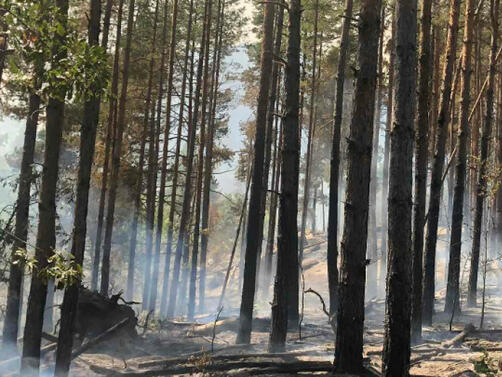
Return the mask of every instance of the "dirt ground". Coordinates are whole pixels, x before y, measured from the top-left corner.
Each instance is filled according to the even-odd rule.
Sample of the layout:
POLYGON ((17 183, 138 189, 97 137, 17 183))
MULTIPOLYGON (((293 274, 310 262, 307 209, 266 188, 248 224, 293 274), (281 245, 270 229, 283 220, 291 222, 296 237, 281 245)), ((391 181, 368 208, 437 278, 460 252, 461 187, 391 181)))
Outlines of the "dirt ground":
MULTIPOLYGON (((330 375, 328 371, 316 372, 311 370, 303 373, 267 373, 267 369, 279 366, 300 364, 300 368, 307 364, 316 365, 321 369, 334 360, 334 334, 317 296, 307 292, 302 298, 303 318, 301 329, 290 333, 287 342, 287 352, 292 355, 267 356, 270 307, 270 289, 258 288, 252 338, 249 346, 235 345, 238 316, 239 290, 237 276, 233 276, 225 309, 215 327, 216 312, 198 316, 191 324, 181 317, 173 321, 159 321, 151 317, 145 329, 145 313, 139 315, 138 338, 115 338, 94 347, 74 360, 70 374, 75 377, 108 375, 145 376, 164 375, 162 370, 171 369, 171 375, 241 376, 260 374, 266 376, 315 375, 330 375), (229 367, 224 371, 214 369, 225 364, 229 367)), ((411 358, 411 376, 502 376, 502 299, 496 279, 492 278, 486 292, 486 309, 483 329, 479 330, 481 313, 480 308, 470 309, 462 307, 462 313, 456 315, 452 323, 452 332, 449 328, 451 318, 442 313, 444 302, 444 274, 446 263, 439 252, 437 268, 436 314, 433 327, 424 327, 422 343, 413 346, 411 358), (477 328, 455 347, 448 347, 445 343, 460 333, 467 324, 472 324, 477 328)), ((366 307, 364 358, 371 375, 378 376, 381 369, 381 355, 384 325, 384 293, 382 266, 374 265, 367 276, 377 282, 369 288, 366 307)), ((309 241, 311 247, 306 250, 303 266, 303 289, 313 288, 328 302, 326 275, 326 250, 321 238, 312 237, 309 241)), ((208 291, 207 307, 216 309, 223 269, 208 276, 208 291)), ((50 366, 53 357, 50 353, 43 362, 50 366)), ((260 277, 260 283, 267 281, 266 277, 260 277)))

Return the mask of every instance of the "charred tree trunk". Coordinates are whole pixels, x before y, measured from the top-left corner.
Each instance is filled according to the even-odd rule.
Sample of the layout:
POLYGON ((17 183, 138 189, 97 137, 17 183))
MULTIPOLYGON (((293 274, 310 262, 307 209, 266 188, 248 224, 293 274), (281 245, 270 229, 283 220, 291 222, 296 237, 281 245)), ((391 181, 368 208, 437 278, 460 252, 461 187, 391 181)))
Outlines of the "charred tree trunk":
POLYGON ((108 295, 110 272, 110 259, 115 207, 116 198, 119 181, 119 176, 122 142, 125 126, 125 120, 127 100, 127 93, 129 74, 130 56, 134 24, 134 16, 135 0, 129 0, 126 42, 124 52, 124 59, 122 71, 122 83, 117 120, 117 128, 115 133, 112 151, 112 166, 110 179, 111 183, 108 196, 108 202, 103 250, 101 277, 100 293, 106 296, 108 295))
POLYGON ((389 49, 390 53, 388 73, 387 104, 384 146, 383 171, 382 193, 381 208, 381 218, 383 231, 382 234, 382 258, 381 271, 386 271, 387 259, 388 259, 387 252, 387 236, 388 222, 387 211, 388 207, 389 173, 390 147, 390 141, 392 124, 393 101, 394 71, 395 54, 394 51, 394 44, 396 28, 395 12, 392 12, 391 37, 388 42, 387 48, 389 49))
POLYGON ((299 127, 300 62, 301 28, 301 0, 291 0, 289 6, 289 34, 287 54, 287 64, 285 68, 285 103, 286 111, 284 121, 283 147, 281 153, 281 189, 279 211, 277 266, 274 288, 274 300, 272 304, 271 331, 269 341, 269 352, 277 352, 284 350, 287 332, 291 298, 288 296, 298 294, 292 290, 298 287, 292 281, 298 281, 298 226, 297 222, 298 202, 299 170, 300 146, 298 137, 299 127))
POLYGON ((460 273, 460 265, 462 236, 465 181, 467 170, 467 146, 469 130, 470 93, 471 61, 473 29, 473 25, 475 6, 474 0, 467 0, 466 4, 464 34, 462 57, 462 66, 461 89, 462 97, 457 145, 457 156, 455 170, 455 182, 452 215, 452 226, 450 244, 450 250, 448 270, 448 280, 445 304, 445 312, 451 312, 460 309, 459 295, 460 273))
MULTIPOLYGON (((20 375, 25 376, 39 376, 41 336, 47 291, 47 280, 38 273, 48 266, 48 258, 53 254, 56 243, 56 194, 59 169, 58 165, 64 120, 64 112, 65 104, 63 99, 67 93, 60 89, 58 98, 50 97, 46 110, 46 134, 44 158, 39 204, 39 218, 37 234, 35 257, 37 261, 37 270, 32 276, 26 316, 20 375)), ((52 66, 57 69, 58 62, 67 56, 65 46, 67 35, 68 0, 57 0, 55 4, 57 8, 57 19, 64 32, 56 35, 52 52, 52 66)))
POLYGON ((317 60, 318 22, 318 16, 319 0, 315 0, 314 9, 315 14, 314 19, 314 34, 312 58, 312 75, 310 85, 309 123, 307 141, 307 150, 305 156, 306 166, 305 171, 303 193, 302 212, 300 233, 299 246, 299 262, 302 266, 303 253, 305 241, 306 225, 308 210, 311 174, 311 162, 313 145, 314 131, 315 124, 314 123, 316 107, 315 102, 316 98, 317 60))
POLYGON ((340 51, 337 70, 335 107, 332 146, 330 166, 330 185, 329 196, 328 229, 327 264, 329 289, 330 313, 332 316, 337 312, 338 298, 338 213, 338 193, 340 170, 340 149, 342 118, 345 72, 347 61, 349 39, 350 37, 350 25, 352 17, 353 0, 345 0, 345 6, 340 46, 340 51))
POLYGON ((479 170, 476 188, 476 203, 474 216, 473 233, 473 241, 468 290, 468 306, 472 307, 476 306, 477 287, 482 226, 484 198, 488 195, 487 189, 488 181, 487 173, 489 168, 488 153, 492 129, 494 105, 494 92, 496 69, 497 40, 498 36, 499 16, 499 6, 500 0, 490 0, 491 39, 490 62, 488 85, 486 91, 486 112, 482 130, 480 151, 479 158, 479 170))
POLYGON ((380 25, 380 0, 363 0, 360 5, 358 62, 359 66, 355 91, 353 112, 348 143, 348 151, 344 229, 341 250, 342 257, 335 355, 335 373, 349 373, 358 374, 362 372, 362 364, 364 313, 364 295, 365 291, 366 257, 369 191, 372 149, 372 142, 376 84, 377 78, 378 45, 380 25))
POLYGON ((427 177, 428 140, 429 126, 429 118, 431 70, 431 29, 432 5, 431 1, 423 0, 422 5, 422 13, 420 33, 420 45, 417 117, 415 140, 415 179, 414 196, 412 250, 413 254, 412 269, 411 333, 413 343, 421 341, 422 318, 422 289, 423 267, 423 248, 426 201, 427 177))
POLYGON ((275 5, 267 2, 264 7, 263 35, 260 65, 261 69, 256 120, 256 132, 254 144, 253 170, 248 215, 246 245, 243 288, 240 310, 240 321, 236 343, 249 343, 252 329, 252 321, 256 280, 258 250, 262 246, 258 243, 260 232, 260 228, 263 224, 260 213, 261 203, 263 199, 263 173, 267 109, 273 61, 273 26, 275 5))
POLYGON ((387 279, 387 288, 382 376, 391 377, 409 376, 410 352, 410 325, 412 280, 412 241, 412 225, 413 155, 416 82, 416 68, 417 0, 401 0, 396 2, 396 18, 395 67, 396 77, 394 89, 393 127, 391 131, 391 149, 388 212, 388 253, 389 263, 387 279))
POLYGON ((443 69, 439 111, 437 119, 435 152, 432 167, 430 189, 430 196, 427 219, 427 225, 424 264, 423 296, 422 300, 423 306, 423 323, 428 325, 432 324, 432 317, 434 309, 435 279, 435 265, 439 212, 441 196, 442 180, 446 141, 448 129, 448 123, 453 72, 456 54, 458 28, 459 12, 461 0, 450 0, 450 11, 446 52, 446 60, 443 69))
MULTIPOLYGON (((84 105, 83 121, 81 129, 80 146, 80 155, 77 186, 71 254, 75 257, 74 262, 83 267, 87 229, 87 220, 90 184, 95 145, 101 97, 98 89, 86 101, 84 105)), ((56 352, 55 377, 68 377, 72 356, 74 328, 81 280, 79 276, 76 282, 65 289, 61 312, 60 328, 56 352)), ((101 9, 101 2, 97 0, 90 0, 90 15, 88 29, 88 45, 97 47, 99 40, 101 9)))

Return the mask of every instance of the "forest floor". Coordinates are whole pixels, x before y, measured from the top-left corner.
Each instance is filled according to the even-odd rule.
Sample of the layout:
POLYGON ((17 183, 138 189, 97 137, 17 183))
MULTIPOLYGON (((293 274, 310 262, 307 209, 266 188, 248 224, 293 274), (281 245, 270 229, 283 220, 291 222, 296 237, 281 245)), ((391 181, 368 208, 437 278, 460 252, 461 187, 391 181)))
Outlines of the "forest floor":
MULTIPOLYGON (((138 338, 116 337, 94 347, 74 360, 72 367, 72 376, 145 376, 168 375, 244 376, 252 375, 281 376, 296 375, 301 370, 305 371, 300 375, 329 375, 328 369, 334 354, 334 334, 318 297, 310 293, 304 295, 304 314, 301 329, 288 334, 287 349, 288 354, 267 355, 267 348, 270 324, 268 299, 262 297, 256 308, 251 345, 234 345, 238 323, 238 290, 235 286, 225 305, 234 308, 221 314, 220 319, 215 323, 216 313, 198 316, 194 322, 188 323, 183 320, 161 322, 150 319, 147 328, 138 326, 138 338)), ((443 281, 444 260, 439 259, 437 279, 440 283, 436 296, 436 313, 433 327, 424 327, 422 343, 412 347, 411 362, 411 376, 502 376, 502 300, 495 284, 488 286, 483 330, 473 330, 453 345, 450 340, 461 334, 467 323, 479 328, 481 312, 479 308, 472 309, 464 308, 461 314, 457 314, 450 326, 450 317, 442 313, 445 289, 440 287, 443 281)), ((383 287, 379 283, 373 291, 375 296, 367 299, 365 321, 365 342, 364 351, 365 363, 373 376, 378 376, 381 369, 381 353, 383 341, 383 324, 385 305, 382 295, 383 287)), ((307 250, 304 261, 304 278, 305 290, 311 287, 327 300, 325 247, 322 243, 307 250)), ((215 288, 208 293, 208 307, 215 308, 219 290, 215 288)), ((145 317, 142 313, 139 323, 145 323, 145 317)), ((317 240, 311 239, 309 244, 314 245, 317 240)), ((44 361, 49 364, 51 355, 44 361)))

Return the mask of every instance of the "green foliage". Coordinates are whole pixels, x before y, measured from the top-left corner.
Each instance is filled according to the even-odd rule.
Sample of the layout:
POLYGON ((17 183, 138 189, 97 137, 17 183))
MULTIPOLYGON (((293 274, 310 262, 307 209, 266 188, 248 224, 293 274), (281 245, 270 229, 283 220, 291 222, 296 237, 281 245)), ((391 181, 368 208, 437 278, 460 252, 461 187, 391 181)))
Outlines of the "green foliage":
POLYGON ((4 12, 5 22, 9 25, 8 38, 9 47, 14 51, 9 58, 8 66, 10 74, 10 79, 16 86, 30 90, 38 91, 42 98, 54 97, 63 101, 67 98, 81 101, 100 94, 106 90, 109 79, 109 69, 106 57, 106 52, 99 46, 90 46, 78 29, 78 23, 76 19, 67 19, 66 15, 61 14, 60 9, 46 1, 0 0, 0 10, 4 12))
POLYGON ((45 280, 54 279, 56 289, 63 289, 76 283, 83 277, 83 270, 81 265, 75 262, 75 258, 73 254, 63 251, 55 251, 54 254, 47 259, 47 266, 39 269, 39 261, 26 250, 24 249, 15 250, 15 259, 14 264, 23 265, 30 274, 36 272, 45 280))

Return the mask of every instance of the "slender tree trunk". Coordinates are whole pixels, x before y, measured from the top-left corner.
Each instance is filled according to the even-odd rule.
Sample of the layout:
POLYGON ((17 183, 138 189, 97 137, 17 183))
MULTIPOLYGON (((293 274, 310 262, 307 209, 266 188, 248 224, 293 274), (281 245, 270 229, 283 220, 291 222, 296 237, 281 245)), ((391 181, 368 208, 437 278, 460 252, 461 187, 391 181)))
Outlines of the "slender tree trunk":
POLYGON ((433 160, 434 148, 436 141, 438 111, 440 83, 440 61, 441 53, 439 32, 438 27, 434 25, 432 28, 432 39, 431 44, 433 67, 432 66, 433 74, 431 105, 430 122, 430 133, 428 142, 430 159, 433 160))
POLYGON ((389 177, 390 144, 391 131, 393 119, 393 100, 394 70, 395 55, 394 50, 394 44, 396 28, 395 12, 392 12, 391 37, 388 42, 387 48, 390 52, 388 75, 387 102, 384 146, 383 173, 381 211, 381 216, 383 232, 382 233, 382 259, 381 271, 386 271, 387 259, 387 239, 388 219, 387 215, 388 203, 389 177))
MULTIPOLYGON (((76 199, 71 253, 75 257, 74 262, 83 267, 87 229, 87 220, 90 184, 99 114, 101 97, 98 92, 86 99, 84 106, 83 121, 81 129, 79 169, 78 173, 76 199)), ((70 369, 74 330, 74 325, 77 309, 81 277, 78 277, 76 282, 65 289, 61 312, 60 328, 56 352, 55 377, 67 377, 70 369)), ((88 29, 88 42, 90 46, 98 46, 99 40, 101 9, 101 2, 97 0, 90 0, 90 13, 88 29)))
MULTIPOLYGON (((117 24, 116 39, 111 87, 105 143, 103 170, 96 230, 96 234, 94 242, 94 253, 92 261, 91 282, 91 290, 97 290, 101 254, 102 234, 104 218, 108 174, 109 168, 109 158, 116 125, 118 85, 120 46, 123 6, 123 0, 120 0, 117 17, 117 24)), ((103 25, 103 29, 101 45, 105 50, 107 49, 111 15, 113 4, 113 0, 107 0, 103 25)))
MULTIPOLYGON (((167 304, 169 273, 171 261, 173 232, 177 190, 179 174, 179 166, 184 112, 187 77, 188 65, 190 53, 190 45, 192 30, 193 0, 191 0, 188 15, 188 23, 184 59, 184 67, 182 75, 182 83, 180 95, 180 103, 176 145, 171 194, 168 221, 167 240, 163 282, 161 301, 160 308, 161 316, 165 313, 167 304)), ((175 49, 172 47, 176 45, 176 30, 177 24, 178 2, 174 0, 172 13, 173 17, 171 21, 171 34, 169 58, 169 70, 166 107, 166 112, 170 113, 172 93, 172 83, 173 77, 170 72, 174 73, 175 49)), ((192 77, 193 71, 193 63, 190 72, 190 77, 192 77)), ((158 219, 157 225, 164 223, 158 219)), ((161 185, 166 180, 161 178, 161 185)), ((166 118, 166 122, 170 122, 170 118, 166 118)))
POLYGON ((261 203, 263 199, 263 169, 265 149, 265 140, 267 109, 270 87, 270 81, 273 65, 273 29, 275 5, 267 2, 264 7, 263 35, 260 64, 261 68, 256 120, 256 132, 254 144, 253 170, 248 215, 246 245, 244 273, 238 332, 236 343, 249 343, 252 329, 252 321, 256 280, 258 250, 260 249, 259 240, 260 228, 263 224, 260 214, 261 203))
POLYGON ((352 16, 353 0, 345 0, 345 4, 344 17, 342 23, 342 28, 339 57, 337 71, 335 106, 330 171, 329 209, 328 214, 328 234, 327 257, 328 280, 329 288, 330 314, 333 315, 337 312, 338 298, 338 224, 338 193, 340 170, 340 148, 343 104, 345 73, 350 35, 350 25, 352 16))
MULTIPOLYGON (((109 105, 107 130, 105 146, 104 160, 100 195, 94 252, 91 279, 91 288, 93 291, 97 290, 98 284, 102 242, 102 237, 108 176, 109 172, 110 152, 115 139, 115 134, 117 118, 117 104, 118 92, 119 70, 122 18, 124 0, 120 0, 118 9, 116 37, 113 70, 111 86, 111 93, 109 99, 109 105)), ((133 218, 133 237, 136 236, 137 221, 137 214, 133 218)), ((129 262, 129 269, 134 264, 130 257, 129 262)), ((136 245, 135 238, 134 239, 134 248, 136 245)), ((127 290, 132 295, 132 291, 127 290)), ((142 149, 144 152, 144 143, 142 149)), ((140 153, 141 157, 144 154, 140 153)), ((105 49, 107 47, 102 45, 105 49)))
POLYGON ((305 155, 306 165, 304 180, 303 195, 302 212, 300 233, 299 246, 299 262, 302 266, 303 253, 305 241, 307 215, 308 209, 311 174, 311 161, 313 145, 315 112, 316 108, 315 104, 316 96, 317 45, 318 37, 318 16, 319 0, 315 0, 314 9, 315 14, 314 19, 314 32, 312 59, 312 75, 310 85, 309 123, 307 145, 307 150, 305 155))
POLYGON ((215 47, 213 55, 213 68, 211 88, 212 95, 210 109, 210 114, 206 156, 204 170, 204 188, 202 206, 202 228, 201 241, 200 264, 199 295, 199 312, 203 313, 205 309, 205 297, 206 267, 207 251, 209 239, 209 216, 211 189, 213 158, 214 140, 216 128, 216 116, 218 100, 219 80, 221 61, 223 32, 224 28, 225 0, 218 1, 218 14, 215 38, 215 47))
POLYGON ((446 60, 443 69, 439 110, 436 128, 436 141, 434 157, 432 166, 427 224, 424 264, 423 296, 422 300, 423 308, 423 323, 431 326, 434 307, 435 281, 435 265, 439 212, 441 195, 443 168, 445 156, 445 149, 448 126, 448 122, 453 72, 456 54, 459 12, 461 0, 450 0, 450 11, 447 42, 446 53, 446 60))
MULTIPOLYGON (((396 4, 396 21, 395 66, 396 78, 393 93, 395 106, 393 110, 393 127, 391 131, 391 150, 388 213, 388 249, 389 265, 387 279, 387 288, 382 376, 391 377, 405 377, 409 375, 410 353, 410 325, 412 282, 412 225, 413 153, 416 83, 416 70, 417 0, 398 0, 396 4)), ((428 90, 428 81, 425 86, 428 90)))
MULTIPOLYGON (((194 231, 191 263, 192 261, 190 278, 189 291, 188 316, 189 320, 193 319, 195 311, 196 285, 198 257, 199 251, 200 225, 202 198, 202 189, 204 170, 204 150, 206 143, 206 137, 207 109, 209 90, 209 69, 210 41, 212 18, 212 0, 209 0, 208 4, 205 41, 204 56, 203 91, 202 92, 201 122, 200 126, 199 135, 198 165, 197 172, 195 208, 194 231)), ((217 32, 214 34, 217 36, 217 32)))
POLYGON ((277 352, 284 350, 291 307, 291 301, 290 295, 297 295, 298 291, 293 291, 297 286, 293 282, 298 280, 298 223, 297 219, 298 201, 300 145, 298 137, 299 127, 300 66, 301 36, 301 13, 302 9, 300 0, 291 0, 289 6, 289 24, 288 28, 289 34, 287 53, 287 64, 285 68, 285 113, 283 135, 283 147, 281 151, 281 189, 279 210, 277 266, 274 288, 274 299, 272 304, 271 331, 269 341, 269 352, 277 352))
MULTIPOLYGON (((377 280, 378 258, 378 241, 376 212, 377 192, 378 159, 380 139, 381 102, 383 83, 382 85, 383 75, 383 47, 384 23, 382 22, 379 32, 379 40, 378 59, 377 78, 376 101, 374 118, 374 128, 372 140, 372 150, 371 169, 370 186, 369 201, 367 253, 367 257, 370 261, 367 271, 367 278, 366 297, 370 298, 376 296, 378 292, 379 281, 377 280)), ((382 5, 381 14, 382 21, 385 17, 385 10, 382 5)))
POLYGON ((181 261, 183 250, 188 244, 189 223, 190 217, 190 207, 192 195, 191 179, 193 171, 193 163, 196 139, 195 141, 196 126, 198 122, 200 99, 206 42, 205 42, 208 37, 208 24, 210 16, 208 10, 209 4, 213 0, 207 0, 204 18, 203 31, 199 53, 199 57, 197 69, 195 94, 193 114, 189 126, 187 160, 186 177, 182 211, 179 225, 178 242, 177 240, 174 268, 171 281, 169 300, 167 310, 167 317, 173 317, 177 300, 181 261))
POLYGON ((452 226, 450 244, 450 250, 448 270, 448 280, 445 304, 445 312, 451 312, 460 309, 459 295, 460 273, 460 265, 462 236, 465 181, 467 170, 467 146, 469 130, 470 93, 471 61, 473 29, 473 24, 475 5, 474 0, 467 0, 466 4, 464 34, 462 57, 462 74, 461 89, 462 97, 457 145, 457 157, 455 169, 455 182, 452 215, 452 226))
POLYGON ((489 167, 488 154, 492 129, 494 105, 494 92, 496 69, 496 60, 498 31, 499 7, 500 0, 490 0, 490 9, 491 31, 492 33, 491 40, 490 61, 488 85, 486 91, 486 112, 482 130, 481 147, 479 157, 479 170, 476 189, 476 203, 473 228, 473 241, 468 291, 468 306, 472 307, 476 306, 477 287, 480 249, 484 200, 488 193, 487 180, 487 176, 489 167))
MULTIPOLYGON (((144 280, 142 306, 143 311, 150 308, 149 300, 152 275, 152 255, 155 217, 156 189, 157 164, 158 154, 156 154, 156 145, 157 141, 156 132, 156 124, 150 117, 151 104, 156 102, 152 100, 153 80, 155 61, 155 57, 157 46, 157 35, 159 12, 159 5, 160 1, 156 0, 155 7, 152 33, 153 33, 150 50, 150 57, 148 75, 148 80, 144 116, 143 121, 145 125, 144 127, 149 129, 148 171, 147 176, 146 220, 146 247, 144 269, 144 280)), ((163 141, 167 144, 167 138, 163 141)))
POLYGON ((344 229, 341 250, 342 257, 335 355, 335 373, 351 373, 358 374, 362 372, 363 331, 364 321, 364 297, 365 285, 369 190, 372 150, 372 142, 377 74, 378 46, 380 23, 380 0, 362 0, 360 5, 358 62, 359 66, 355 91, 353 112, 348 143, 348 151, 344 229))
POLYGON ((126 42, 124 52, 124 59, 122 71, 122 83, 117 120, 117 127, 114 139, 112 154, 112 167, 110 179, 111 183, 108 198, 108 204, 105 228, 105 235, 103 248, 100 293, 106 296, 108 294, 110 274, 110 259, 114 217, 116 197, 119 181, 119 177, 122 143, 126 119, 125 120, 127 102, 127 93, 129 74, 130 55, 134 24, 134 16, 135 0, 129 0, 126 42))
POLYGON ((429 121, 430 94, 431 70, 431 32, 432 2, 423 0, 420 33, 420 45, 417 117, 415 144, 415 182, 414 193, 412 249, 413 253, 411 318, 412 342, 417 343, 421 340, 422 318, 422 289, 423 267, 423 252, 427 181, 427 168, 429 121))
MULTIPOLYGON (((60 91, 58 99, 53 97, 49 98, 46 110, 46 134, 44 158, 39 204, 39 217, 35 255, 37 262, 37 271, 32 276, 24 332, 23 350, 20 375, 25 376, 39 376, 41 335, 47 291, 47 280, 37 272, 42 270, 48 266, 48 258, 53 254, 56 243, 56 193, 59 169, 58 165, 64 120, 64 101, 59 98, 65 98, 66 92, 60 91)), ((57 18, 64 32, 56 35, 52 52, 52 63, 56 69, 59 61, 67 56, 65 46, 67 34, 68 0, 56 0, 57 18)))
POLYGON ((21 314, 23 282, 23 273, 24 269, 21 260, 17 257, 15 252, 20 249, 26 249, 26 243, 28 235, 29 221, 30 194, 33 177, 32 167, 34 156, 40 104, 41 100, 36 90, 40 85, 39 81, 40 67, 35 67, 35 76, 33 82, 34 88, 29 97, 28 114, 26 121, 23 150, 19 180, 19 187, 15 211, 16 221, 14 231, 14 242, 12 248, 12 253, 9 274, 6 308, 3 331, 2 342, 3 350, 17 352, 17 339, 19 331, 19 318, 21 314))
MULTIPOLYGON (((155 242, 155 248, 153 256, 152 277, 151 279, 150 290, 146 293, 148 297, 148 311, 155 311, 156 305, 159 275, 160 253, 160 246, 162 235, 163 216, 165 192, 165 173, 163 177, 161 171, 161 178, 157 214, 157 222, 155 242), (160 211, 163 215, 159 218, 160 211)), ((157 101, 156 118, 156 127, 158 134, 158 138, 160 138, 162 111, 163 92, 164 84, 165 62, 167 53, 166 48, 167 39, 168 11, 169 7, 168 1, 164 1, 164 7, 162 40, 161 44, 162 52, 160 67, 159 81, 157 101)), ((164 131, 162 168, 164 168, 164 160, 167 165, 167 152, 165 156, 163 151, 168 149, 168 144, 170 129, 170 122, 166 122, 166 126, 164 131)), ((156 171, 159 165, 156 162, 156 171)))

